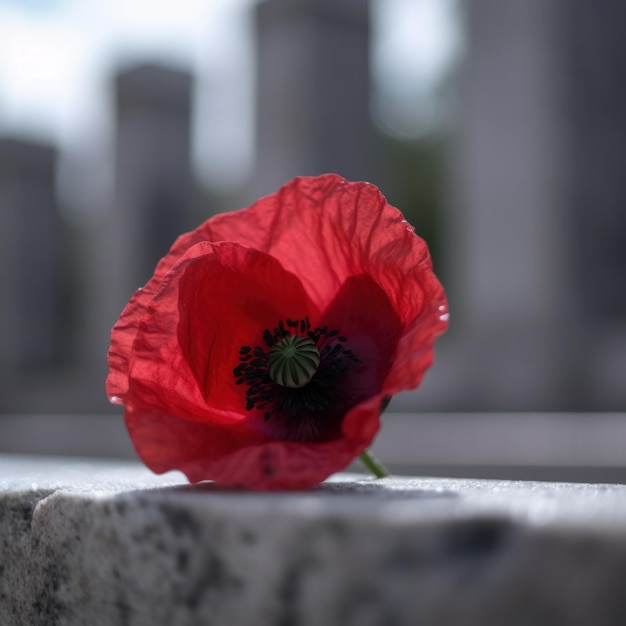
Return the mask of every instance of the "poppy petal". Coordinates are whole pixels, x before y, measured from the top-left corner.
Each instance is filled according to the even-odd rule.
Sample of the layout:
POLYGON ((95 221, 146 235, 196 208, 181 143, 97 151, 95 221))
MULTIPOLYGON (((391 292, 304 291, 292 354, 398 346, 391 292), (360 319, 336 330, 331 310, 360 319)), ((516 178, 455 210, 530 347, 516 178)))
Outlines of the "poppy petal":
POLYGON ((228 421, 242 419, 245 407, 245 391, 237 385, 233 370, 237 365, 241 346, 261 342, 263 329, 274 326, 286 311, 295 316, 317 315, 298 279, 285 271, 277 260, 261 252, 231 243, 198 243, 186 253, 164 278, 139 325, 133 346, 127 402, 134 409, 180 416, 186 419, 228 421))
POLYGON ((425 242, 414 234, 413 229, 405 220, 400 211, 387 203, 384 197, 373 184, 362 182, 349 182, 334 173, 315 177, 297 177, 284 186, 275 194, 262 198, 246 210, 216 216, 200 228, 206 239, 236 241, 264 251, 280 260, 284 268, 301 278, 307 292, 320 309, 327 308, 345 281, 352 276, 362 274, 372 275, 391 298, 397 310, 401 310, 400 295, 395 292, 398 277, 408 267, 418 264, 428 258, 428 250, 425 242))
POLYGON ((434 359, 434 347, 435 339, 444 333, 448 324, 448 303, 443 288, 433 273, 429 257, 413 266, 405 268, 405 273, 397 275, 392 279, 391 274, 387 277, 396 281, 394 293, 402 295, 397 309, 402 321, 402 335, 398 341, 397 350, 388 376, 384 384, 384 391, 387 398, 398 392, 417 388, 434 359))
POLYGON ((111 342, 108 355, 109 371, 106 382, 106 393, 112 403, 123 404, 125 396, 128 390, 128 373, 131 353, 138 327, 163 279, 172 268, 194 245, 204 242, 217 241, 206 237, 203 229, 196 229, 178 237, 165 257, 160 260, 153 275, 146 285, 136 291, 122 312, 111 333, 111 342))
MULTIPOLYGON (((318 443, 305 443, 257 439, 249 430, 211 423, 183 420, 165 414, 136 412, 131 409, 126 416, 128 428, 137 451, 146 465, 155 472, 161 473, 174 469, 182 471, 192 483, 210 479, 222 485, 262 490, 303 489, 314 487, 330 475, 342 469, 367 447, 367 435, 374 436, 372 431, 363 436, 363 429, 354 429, 356 437, 318 443)), ((368 407, 362 404, 355 412, 353 421, 364 422, 368 407)), ((369 408, 372 415, 379 409, 374 401, 369 408)))
POLYGON ((351 391, 362 399, 379 393, 391 366, 402 331, 400 320, 387 295, 375 281, 368 274, 350 277, 343 285, 336 297, 323 315, 323 323, 330 328, 337 328, 347 339, 346 345, 358 360, 351 376, 351 391))

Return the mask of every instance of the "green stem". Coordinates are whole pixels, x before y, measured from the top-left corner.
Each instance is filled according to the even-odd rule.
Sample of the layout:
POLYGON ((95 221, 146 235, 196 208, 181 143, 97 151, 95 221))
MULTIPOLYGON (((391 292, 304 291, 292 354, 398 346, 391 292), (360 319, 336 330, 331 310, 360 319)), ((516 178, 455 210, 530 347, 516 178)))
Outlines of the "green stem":
POLYGON ((376 478, 382 478, 390 476, 390 474, 381 462, 368 450, 365 450, 359 457, 361 461, 365 466, 368 470, 374 474, 376 478))

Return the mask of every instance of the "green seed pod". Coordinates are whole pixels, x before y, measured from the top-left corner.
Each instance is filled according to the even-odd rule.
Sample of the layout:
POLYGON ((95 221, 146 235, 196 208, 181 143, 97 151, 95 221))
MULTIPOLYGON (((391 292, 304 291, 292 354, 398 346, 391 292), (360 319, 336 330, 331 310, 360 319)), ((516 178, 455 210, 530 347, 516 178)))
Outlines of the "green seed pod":
POLYGON ((270 378, 278 384, 288 388, 299 388, 309 383, 317 371, 320 361, 320 354, 315 345, 314 341, 307 337, 293 335, 283 339, 270 349, 267 365, 270 378))

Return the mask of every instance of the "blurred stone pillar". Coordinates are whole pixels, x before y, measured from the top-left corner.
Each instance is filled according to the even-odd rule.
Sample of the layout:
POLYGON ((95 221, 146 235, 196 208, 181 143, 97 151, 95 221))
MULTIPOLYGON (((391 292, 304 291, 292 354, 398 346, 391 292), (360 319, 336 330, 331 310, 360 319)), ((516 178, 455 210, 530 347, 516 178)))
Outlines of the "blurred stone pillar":
POLYGON ((564 193, 563 160, 565 149, 562 103, 560 4, 541 0, 469 0, 462 4, 466 45, 460 67, 457 127, 452 149, 452 195, 444 226, 447 243, 444 259, 451 310, 450 333, 441 343, 433 373, 428 375, 422 391, 414 397, 418 405, 441 410, 556 410, 578 404, 576 336, 581 323, 574 304, 572 272, 568 266, 570 240, 564 193))
POLYGON ((124 258, 120 287, 125 291, 123 301, 149 279, 158 261, 167 251, 177 236, 193 225, 191 214, 192 192, 191 155, 191 109, 192 79, 188 73, 156 66, 146 65, 120 73, 116 80, 115 190, 113 242, 126 243, 123 250, 120 244, 116 251, 124 258))
POLYGON ((459 132, 456 157, 456 189, 449 226, 450 232, 452 319, 462 344, 464 370, 459 374, 467 388, 467 401, 472 408, 501 410, 556 409, 562 404, 571 376, 566 355, 573 313, 570 277, 566 268, 568 249, 563 197, 563 144, 561 80, 558 64, 560 52, 558 4, 541 0, 470 0, 464 4, 467 47, 460 83, 459 132))
POLYGON ((110 330, 131 295, 149 279, 159 259, 165 255, 177 236, 196 225, 193 214, 191 155, 191 117, 192 77, 187 72, 150 65, 143 65, 120 73, 115 80, 115 184, 114 197, 103 237, 100 242, 98 277, 94 298, 96 303, 94 338, 94 355, 100 368, 104 368, 110 330))
POLYGON ((448 284, 451 301, 451 331, 443 343, 436 367, 417 400, 432 408, 455 410, 626 410, 626 210, 626 85, 626 43, 621 26, 626 18, 626 6, 617 0, 604 0, 591 6, 583 0, 524 0, 469 0, 463 4, 467 47, 461 70, 458 129, 454 152, 454 195, 448 218, 448 284))
POLYGON ((267 0, 259 3, 256 9, 257 56, 257 107, 256 160, 252 191, 255 196, 271 193, 295 175, 313 175, 332 171, 354 180, 375 180, 377 173, 369 109, 370 91, 369 57, 370 29, 368 0, 267 0))
POLYGON ((583 313, 585 342, 581 363, 594 407, 606 410, 626 410, 626 41, 623 27, 626 22, 626 4, 618 0, 603 0, 594 4, 580 0, 561 0, 564 38, 563 73, 566 77, 565 94, 567 105, 567 200, 571 213, 573 240, 571 264, 575 279, 578 306, 583 313))
POLYGON ((60 310, 61 300, 61 243, 62 227, 55 194, 55 176, 57 153, 53 148, 23 140, 6 139, 0 139, 0 372, 4 382, 37 372, 48 371, 57 364, 60 352, 61 328, 60 310))

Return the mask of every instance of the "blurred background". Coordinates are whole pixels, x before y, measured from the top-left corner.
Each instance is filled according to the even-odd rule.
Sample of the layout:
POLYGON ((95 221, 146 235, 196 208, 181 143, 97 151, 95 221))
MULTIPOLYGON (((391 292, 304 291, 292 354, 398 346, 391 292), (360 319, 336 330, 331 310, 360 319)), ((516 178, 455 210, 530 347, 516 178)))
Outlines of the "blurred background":
POLYGON ((451 330, 437 343, 436 362, 419 390, 395 397, 375 450, 396 471, 550 479, 626 481, 626 325, 626 41, 622 32, 626 6, 615 0, 454 0, 193 0, 177 3, 161 0, 0 0, 0 451, 117 456, 133 455, 117 407, 109 406, 104 391, 109 331, 130 295, 146 281, 177 235, 216 213, 243 207, 297 175, 333 172, 377 184, 429 243, 436 270, 450 298, 451 330))

